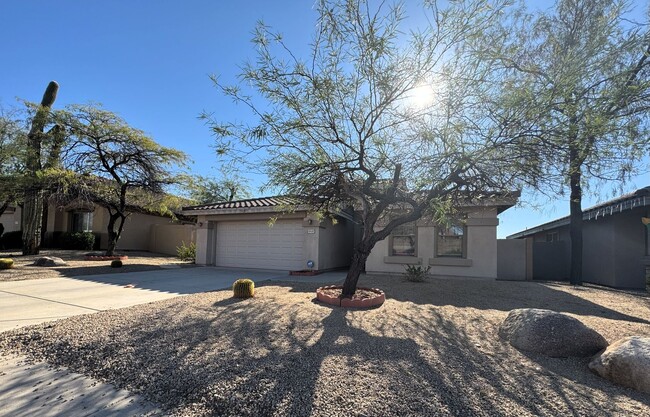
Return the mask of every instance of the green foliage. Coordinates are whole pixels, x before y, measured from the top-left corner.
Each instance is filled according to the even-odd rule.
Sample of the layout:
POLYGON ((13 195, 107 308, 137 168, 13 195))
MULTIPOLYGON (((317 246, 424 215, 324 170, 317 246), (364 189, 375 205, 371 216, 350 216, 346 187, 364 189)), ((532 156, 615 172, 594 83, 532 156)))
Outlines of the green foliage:
POLYGON ((123 266, 123 262, 120 260, 113 260, 110 266, 113 268, 121 268, 123 266))
POLYGON ((22 247, 22 231, 13 231, 4 233, 0 239, 0 247, 4 249, 17 249, 22 247))
POLYGON ((427 276, 429 271, 431 268, 430 266, 424 267, 420 265, 405 265, 405 271, 406 271, 404 275, 407 281, 414 282, 423 282, 427 276))
POLYGON ((237 298, 249 298, 254 296, 254 292, 255 286, 253 281, 249 279, 237 279, 233 284, 233 296, 237 298))
POLYGON ((14 262, 12 259, 6 258, 0 258, 0 269, 10 269, 14 267, 14 262))
POLYGON ((98 105, 69 105, 65 110, 57 113, 57 121, 71 134, 73 146, 65 149, 63 163, 64 168, 77 173, 76 181, 71 188, 74 192, 70 197, 89 200, 107 207, 109 211, 107 227, 108 236, 107 255, 113 254, 128 215, 134 211, 151 211, 165 213, 170 213, 169 206, 170 200, 164 192, 165 188, 178 182, 179 175, 174 171, 184 165, 187 158, 183 152, 160 145, 142 131, 131 126, 115 113, 105 110, 98 105))
POLYGON ((178 258, 182 261, 189 261, 194 262, 196 258, 196 244, 192 242, 187 246, 183 240, 181 246, 177 247, 177 254, 178 258))
POLYGON ((224 173, 221 179, 198 176, 189 178, 187 194, 189 198, 193 200, 198 204, 203 204, 237 200, 251 197, 246 179, 232 173, 228 174, 224 173))
POLYGON ((231 86, 212 78, 220 92, 251 113, 254 122, 242 125, 240 115, 234 120, 217 120, 206 114, 215 136, 219 159, 257 172, 261 170, 270 178, 267 185, 299 198, 315 211, 330 213, 351 205, 357 205, 365 231, 356 249, 345 289, 346 295, 356 284, 363 264, 375 244, 389 236, 394 228, 437 210, 458 206, 485 196, 486 191, 504 192, 516 189, 516 176, 511 173, 512 155, 502 148, 511 138, 501 136, 489 115, 483 114, 482 90, 487 89, 482 68, 464 49, 469 40, 481 36, 502 14, 509 0, 480 0, 437 2, 426 1, 417 15, 434 24, 419 26, 405 15, 403 7, 385 2, 336 0, 318 0, 315 6, 319 18, 307 56, 292 52, 279 34, 263 24, 257 26, 253 39, 255 56, 242 66, 239 85, 231 86), (391 215, 392 221, 376 228, 377 222, 391 215), (422 99, 427 94, 436 98, 422 99))
POLYGON ((58 244, 62 249, 79 250, 91 250, 94 248, 95 240, 95 235, 90 232, 65 232, 60 235, 58 244))

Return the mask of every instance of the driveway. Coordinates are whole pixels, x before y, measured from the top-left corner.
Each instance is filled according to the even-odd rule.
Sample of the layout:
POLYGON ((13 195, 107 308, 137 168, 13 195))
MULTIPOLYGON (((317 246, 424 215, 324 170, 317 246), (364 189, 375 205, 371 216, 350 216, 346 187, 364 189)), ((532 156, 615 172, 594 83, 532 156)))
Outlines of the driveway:
POLYGON ((80 276, 73 278, 54 278, 34 280, 0 282, 0 332, 23 326, 84 314, 136 305, 174 297, 181 295, 229 288, 237 278, 249 278, 257 282, 266 280, 311 282, 318 283, 339 283, 345 278, 345 272, 331 272, 311 277, 289 276, 287 271, 267 270, 253 270, 211 267, 196 267, 125 273, 80 276))

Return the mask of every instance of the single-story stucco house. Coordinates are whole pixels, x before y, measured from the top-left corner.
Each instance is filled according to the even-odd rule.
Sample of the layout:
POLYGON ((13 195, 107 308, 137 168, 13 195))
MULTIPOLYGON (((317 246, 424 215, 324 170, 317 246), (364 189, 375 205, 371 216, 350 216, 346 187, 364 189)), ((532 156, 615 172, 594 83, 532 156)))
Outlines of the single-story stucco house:
MULTIPOLYGON (((646 280, 650 277, 650 228, 642 222, 643 217, 650 218, 650 185, 587 209, 583 210, 583 281, 623 289, 646 289, 646 280)), ((507 236, 507 239, 533 239, 533 279, 568 280, 570 268, 570 220, 568 216, 507 236)))
MULTIPOLYGON (((197 264, 231 267, 277 269, 289 271, 311 269, 323 271, 349 266, 354 245, 360 235, 360 225, 351 210, 338 213, 334 221, 328 218, 321 219, 307 208, 286 197, 267 197, 186 207, 181 212, 187 216, 197 216, 197 264)), ((366 263, 366 272, 403 274, 406 265, 418 264, 432 267, 430 273, 436 275, 490 278, 497 279, 497 247, 496 228, 498 224, 497 214, 516 204, 518 193, 507 196, 494 196, 463 207, 457 221, 442 226, 425 219, 398 227, 390 237, 376 244, 366 263)))
MULTIPOLYGON (((181 222, 174 220, 169 216, 165 216, 143 211, 133 211, 127 218, 120 238, 117 245, 117 250, 134 250, 147 251, 172 255, 176 255, 176 247, 180 246, 183 241, 188 244, 194 241, 195 226, 189 222, 181 222)), ((56 246, 56 236, 63 232, 92 232, 99 240, 99 249, 106 249, 108 241, 107 227, 108 223, 108 209, 97 204, 86 202, 77 202, 62 206, 48 205, 42 244, 43 248, 56 246)), ((21 230, 21 207, 15 206, 7 209, 0 218, 6 233, 21 230)))

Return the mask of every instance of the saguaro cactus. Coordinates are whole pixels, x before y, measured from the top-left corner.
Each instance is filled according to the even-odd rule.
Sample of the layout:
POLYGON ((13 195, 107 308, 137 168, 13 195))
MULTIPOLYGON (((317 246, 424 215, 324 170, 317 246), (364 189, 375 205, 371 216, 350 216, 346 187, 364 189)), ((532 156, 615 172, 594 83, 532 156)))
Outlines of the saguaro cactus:
MULTIPOLYGON (((44 133, 45 127, 49 119, 49 114, 57 95, 59 87, 57 81, 50 81, 41 102, 32 121, 32 125, 27 140, 27 147, 26 174, 29 179, 27 188, 25 192, 25 199, 23 209, 22 229, 23 245, 23 255, 29 255, 38 254, 40 247, 44 195, 43 186, 37 175, 42 168, 42 149, 44 138, 48 135, 55 135, 52 151, 60 150, 60 128, 56 127, 51 131, 44 133)), ((53 159, 58 159, 58 155, 49 154, 48 166, 53 159)))

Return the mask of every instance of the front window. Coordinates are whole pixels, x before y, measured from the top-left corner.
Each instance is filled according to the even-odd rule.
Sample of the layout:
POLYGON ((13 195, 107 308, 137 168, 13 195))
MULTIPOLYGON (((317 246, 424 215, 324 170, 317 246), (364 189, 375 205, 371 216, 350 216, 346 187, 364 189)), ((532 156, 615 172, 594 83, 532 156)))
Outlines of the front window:
POLYGON ((71 232, 92 232, 93 213, 91 212, 78 211, 72 213, 71 232))
POLYGON ((391 233, 390 248, 390 256, 415 256, 416 252, 416 227, 415 222, 409 222, 396 227, 391 233))
POLYGON ((436 242, 436 257, 464 257, 465 240, 465 227, 460 224, 449 224, 451 225, 437 227, 436 242))

